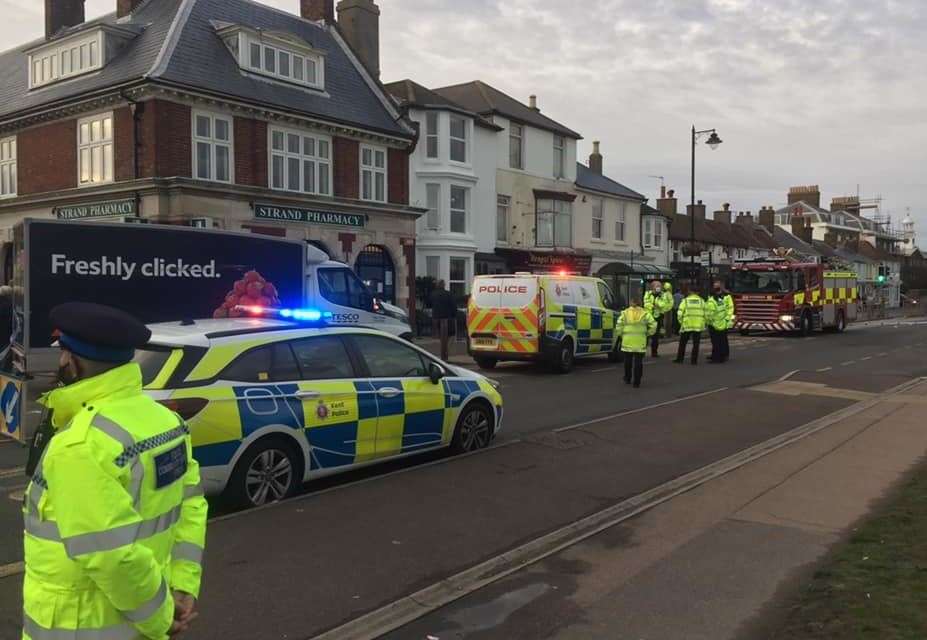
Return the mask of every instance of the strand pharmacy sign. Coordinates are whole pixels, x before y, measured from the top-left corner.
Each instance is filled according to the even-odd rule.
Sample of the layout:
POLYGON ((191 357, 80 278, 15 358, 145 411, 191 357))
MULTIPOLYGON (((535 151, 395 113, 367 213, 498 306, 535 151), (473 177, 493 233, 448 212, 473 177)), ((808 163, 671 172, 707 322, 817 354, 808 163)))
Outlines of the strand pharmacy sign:
POLYGON ((61 207, 54 208, 54 213, 59 220, 75 220, 93 218, 104 218, 115 217, 136 216, 138 211, 137 205, 134 199, 121 200, 61 207))
POLYGON ((294 207, 285 207, 272 205, 256 204, 254 208, 254 215, 256 219, 284 222, 297 222, 309 224, 318 224, 344 227, 365 228, 368 217, 364 214, 355 214, 294 207))

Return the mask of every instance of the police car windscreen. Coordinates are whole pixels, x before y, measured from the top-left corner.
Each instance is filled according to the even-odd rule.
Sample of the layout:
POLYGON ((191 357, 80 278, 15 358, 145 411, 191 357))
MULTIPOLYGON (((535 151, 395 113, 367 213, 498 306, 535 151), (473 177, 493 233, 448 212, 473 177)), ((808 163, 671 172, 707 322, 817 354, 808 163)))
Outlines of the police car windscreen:
POLYGON ((531 304, 537 294, 537 280, 533 278, 488 278, 486 279, 478 279, 475 284, 473 295, 476 306, 484 308, 522 308, 531 304))

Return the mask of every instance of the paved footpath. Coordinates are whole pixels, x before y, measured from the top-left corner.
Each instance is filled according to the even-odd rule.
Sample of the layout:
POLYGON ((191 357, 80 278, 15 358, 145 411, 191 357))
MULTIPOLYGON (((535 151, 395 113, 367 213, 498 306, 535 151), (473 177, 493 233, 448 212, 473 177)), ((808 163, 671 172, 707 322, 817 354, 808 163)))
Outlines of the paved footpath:
POLYGON ((927 380, 898 393, 883 394, 825 386, 807 377, 766 385, 762 392, 786 398, 802 392, 860 399, 850 416, 655 508, 641 516, 599 534, 493 584, 388 635, 387 640, 441 639, 504 640, 585 640, 599 638, 614 640, 751 640, 758 637, 762 610, 775 602, 777 590, 792 585, 927 453, 927 380))

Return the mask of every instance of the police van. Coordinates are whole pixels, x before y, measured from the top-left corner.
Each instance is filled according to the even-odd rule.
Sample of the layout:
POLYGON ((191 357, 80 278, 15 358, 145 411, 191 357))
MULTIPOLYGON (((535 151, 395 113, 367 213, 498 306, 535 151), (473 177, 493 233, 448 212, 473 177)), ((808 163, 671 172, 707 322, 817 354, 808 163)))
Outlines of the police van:
POLYGON ((576 358, 607 354, 612 362, 619 358, 619 341, 615 329, 619 312, 614 295, 604 281, 598 278, 561 274, 539 275, 520 273, 513 275, 479 276, 475 278, 468 308, 468 334, 470 354, 482 369, 493 369, 499 361, 541 361, 549 363, 559 372, 566 373, 572 370, 576 358))

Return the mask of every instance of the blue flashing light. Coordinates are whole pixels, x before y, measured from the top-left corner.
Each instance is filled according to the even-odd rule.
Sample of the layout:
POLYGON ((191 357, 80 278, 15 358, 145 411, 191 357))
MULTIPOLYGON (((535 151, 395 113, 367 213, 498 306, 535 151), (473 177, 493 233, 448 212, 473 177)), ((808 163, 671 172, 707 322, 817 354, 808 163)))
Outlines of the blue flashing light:
POLYGON ((238 308, 253 317, 267 317, 278 316, 285 319, 293 320, 297 322, 313 324, 322 324, 331 322, 333 317, 331 312, 316 310, 318 309, 290 309, 286 308, 280 309, 267 307, 253 306, 239 306, 238 308))

